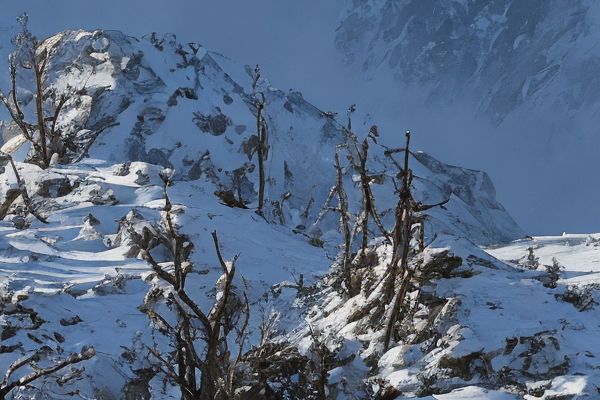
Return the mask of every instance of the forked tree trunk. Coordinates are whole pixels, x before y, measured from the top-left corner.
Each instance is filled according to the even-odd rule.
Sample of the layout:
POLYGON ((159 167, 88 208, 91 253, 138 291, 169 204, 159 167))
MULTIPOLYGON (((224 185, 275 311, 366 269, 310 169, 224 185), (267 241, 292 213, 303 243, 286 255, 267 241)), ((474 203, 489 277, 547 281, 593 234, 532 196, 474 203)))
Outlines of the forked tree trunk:
POLYGON ((264 208, 264 202, 266 179, 265 166, 264 166, 268 148, 267 139, 267 128, 263 113, 265 105, 265 97, 263 93, 261 93, 261 99, 257 105, 257 128, 258 140, 257 155, 258 161, 259 183, 258 204, 257 213, 263 216, 264 208))

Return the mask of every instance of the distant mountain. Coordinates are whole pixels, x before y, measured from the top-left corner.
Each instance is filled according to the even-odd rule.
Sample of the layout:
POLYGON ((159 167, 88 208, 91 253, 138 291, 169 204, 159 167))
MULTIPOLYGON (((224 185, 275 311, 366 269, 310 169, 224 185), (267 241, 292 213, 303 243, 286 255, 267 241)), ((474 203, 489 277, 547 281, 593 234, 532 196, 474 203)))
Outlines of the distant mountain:
POLYGON ((600 205, 596 200, 600 191, 595 182, 600 148, 600 78, 597 72, 600 68, 599 26, 600 4, 587 0, 562 1, 474 0, 364 0, 349 2, 336 31, 335 43, 341 57, 365 88, 361 96, 379 120, 388 124, 388 132, 401 120, 422 134, 424 147, 441 159, 486 170, 496 183, 502 201, 528 231, 549 234, 568 232, 594 231, 600 223, 600 205))
POLYGON ((354 64, 371 76, 384 69, 390 69, 399 83, 420 86, 427 91, 429 101, 442 103, 467 101, 474 106, 478 113, 488 115, 498 124, 511 113, 520 108, 542 108, 569 115, 599 105, 600 79, 596 72, 600 66, 600 50, 596 44, 600 33, 597 21, 600 10, 596 1, 578 0, 568 2, 539 0, 526 1, 512 0, 363 0, 353 2, 345 14, 337 31, 336 44, 346 62, 354 64))

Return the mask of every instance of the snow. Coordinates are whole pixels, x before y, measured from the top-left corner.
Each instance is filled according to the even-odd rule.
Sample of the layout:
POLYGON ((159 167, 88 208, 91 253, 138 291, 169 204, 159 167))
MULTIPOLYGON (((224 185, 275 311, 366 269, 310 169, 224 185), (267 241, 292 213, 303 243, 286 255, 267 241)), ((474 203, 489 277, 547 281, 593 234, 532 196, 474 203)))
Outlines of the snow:
MULTIPOLYGON (((141 193, 136 181, 135 167, 157 174, 159 168, 141 163, 132 163, 131 172, 125 176, 114 176, 110 166, 96 162, 94 168, 87 165, 63 166, 54 173, 93 176, 103 183, 104 188, 112 190, 121 202, 116 205, 98 206, 88 202, 74 202, 53 212, 46 226, 35 221, 30 228, 18 231, 8 222, 2 222, 0 244, 0 273, 3 289, 28 298, 20 303, 35 309, 45 321, 43 332, 59 332, 66 338, 67 350, 78 349, 83 343, 94 346, 99 356, 85 365, 91 376, 103 376, 107 391, 117 396, 124 379, 133 373, 114 363, 138 333, 148 343, 151 332, 146 316, 137 311, 149 286, 143 281, 149 270, 146 262, 126 257, 127 245, 106 249, 106 238, 113 237, 117 227, 115 221, 133 208, 154 220, 158 218, 162 194, 161 188, 150 185, 141 193), (86 251, 77 250, 79 238, 90 229, 89 223, 82 220, 91 212, 101 224, 94 226, 94 234, 85 236, 86 251), (79 315, 84 320, 74 328, 61 326, 59 319, 79 315), (124 287, 113 286, 114 278, 125 277, 124 287)), ((220 272, 209 234, 214 228, 218 233, 226 258, 241 254, 237 265, 238 273, 248 279, 251 285, 249 296, 257 307, 264 292, 274 283, 289 277, 291 272, 301 271, 308 282, 328 270, 328 262, 322 249, 316 248, 297 238, 287 229, 278 229, 249 212, 233 210, 216 202, 212 196, 196 185, 180 183, 171 188, 173 201, 186 203, 183 225, 198 248, 193 259, 199 269, 206 269, 208 275, 203 277, 203 287, 220 272)), ((6 345, 22 342, 27 348, 36 344, 25 337, 18 335, 2 343, 6 345)), ((101 382, 94 379, 81 389, 88 392, 101 382)), ((0 369, 5 368, 13 357, 3 356, 0 362, 0 369)), ((258 319, 260 314, 257 308, 252 317, 258 319)), ((287 318, 295 318, 289 312, 287 318)))
MULTIPOLYGON (((597 235, 568 235, 557 237, 536 237, 532 240, 520 240, 507 245, 485 248, 489 255, 466 241, 451 237, 441 236, 426 253, 424 259, 430 259, 436 252, 448 250, 462 258, 463 266, 475 273, 470 276, 436 280, 422 289, 447 301, 439 315, 437 343, 396 344, 378 358, 379 378, 408 398, 452 399, 456 398, 493 399, 542 399, 573 395, 577 398, 595 398, 599 382, 596 371, 599 366, 595 349, 599 346, 600 321, 595 312, 599 297, 597 292, 600 269, 596 244, 597 235), (515 261, 523 258, 532 245, 541 264, 551 263, 555 257, 566 267, 556 288, 547 288, 541 282, 546 272, 526 270, 515 261), (448 374, 448 365, 469 365, 470 357, 488 359, 491 375, 472 373, 467 380, 448 374), (588 308, 581 310, 560 297, 575 288, 590 290, 593 301, 588 308), (511 378, 528 389, 519 393, 516 386, 504 385, 496 377, 507 372, 511 378), (422 390, 445 393, 421 397, 422 390), (428 386, 424 377, 431 377, 434 386, 428 386)), ((365 360, 373 354, 380 332, 365 333, 362 319, 346 324, 347 318, 368 301, 363 294, 344 302, 335 293, 325 294, 324 304, 315 308, 314 316, 309 319, 311 325, 332 331, 348 340, 363 344, 355 354, 365 360)), ((375 298, 379 295, 375 289, 367 298, 375 298)), ((387 255, 384 245, 379 251, 380 255, 387 255)), ((378 269, 388 261, 380 259, 378 269)))
MULTIPOLYGON (((550 399, 556 396, 576 396, 584 391, 588 382, 587 381, 586 377, 578 376, 565 376, 554 379, 552 382, 549 389, 544 393, 543 399, 550 399)), ((541 397, 525 396, 525 400, 531 400, 538 399, 541 397)))
MULTIPOLYGON (((391 246, 378 237, 371 242, 378 262, 367 269, 373 284, 349 300, 327 283, 339 268, 337 216, 328 214, 319 225, 314 222, 334 180, 333 155, 345 136, 341 123, 326 116, 297 92, 274 90, 264 78, 257 83, 267 96, 266 116, 270 134, 266 217, 255 214, 257 178, 254 159, 243 152, 255 127, 251 71, 203 48, 196 53, 165 35, 159 45, 150 38, 139 40, 114 31, 66 31, 46 42, 56 45, 50 78, 56 88, 86 88, 90 94, 82 102, 69 104, 61 124, 78 132, 90 128, 108 118, 120 123, 100 135, 90 150, 90 157, 71 165, 54 165, 45 171, 18 158, 17 166, 31 195, 49 219, 47 225, 30 217, 17 229, 13 215, 0 222, 0 294, 11 302, 34 309, 45 322, 35 329, 21 329, 1 343, 7 346, 22 344, 23 348, 0 358, 1 371, 21 354, 40 345, 28 333, 59 351, 78 351, 82 345, 94 345, 98 356, 86 363, 86 377, 73 384, 85 396, 121 397, 123 386, 150 362, 128 354, 141 354, 149 343, 165 344, 139 309, 151 285, 159 285, 146 262, 132 253, 132 244, 118 224, 124 217, 143 227, 159 222, 164 202, 159 173, 166 167, 173 169, 173 185, 168 188, 179 228, 194 245, 190 283, 194 298, 207 313, 223 278, 210 233, 216 231, 227 263, 237 255, 235 290, 240 291, 246 278, 251 312, 249 346, 257 344, 262 316, 272 310, 280 316, 278 328, 305 355, 314 343, 309 330, 321 332, 329 349, 350 362, 330 369, 330 384, 344 388, 342 399, 364 399, 367 389, 384 383, 406 398, 455 399, 514 399, 535 392, 542 383, 549 384, 542 394, 594 396, 600 382, 597 375, 600 321, 594 313, 600 276, 599 235, 568 235, 517 240, 525 234, 496 198, 494 186, 486 173, 445 164, 420 151, 411 154, 415 196, 425 204, 449 200, 445 206, 430 211, 426 232, 429 248, 410 262, 428 264, 446 252, 461 258, 454 275, 429 279, 420 290, 409 293, 411 300, 429 296, 430 304, 419 304, 411 324, 416 328, 384 352, 382 324, 370 324, 368 315, 351 321, 355 313, 383 296, 383 276, 391 258, 391 246), (525 270, 518 262, 532 246, 541 264, 551 264, 554 257, 566 268, 554 289, 543 285, 546 272, 525 270), (239 187, 248 209, 227 207, 214 193, 219 190, 235 189, 235 172, 243 169, 244 186, 239 187), (564 299, 575 288, 588 291, 593 301, 581 310, 564 299), (300 276, 315 293, 303 299, 290 283, 300 276), (323 248, 310 245, 308 237, 324 238, 323 248), (64 321, 78 316, 82 320, 71 326, 64 321), (63 68, 77 61, 82 69, 63 68), (515 381, 503 382, 505 372, 515 381), (55 332, 66 339, 60 344, 55 332)), ((384 147, 373 145, 369 166, 379 182, 371 185, 386 227, 392 228, 397 195, 392 184, 398 169, 383 155, 384 147)), ((360 205, 360 192, 352 178, 357 173, 346 163, 344 178, 353 215, 360 205)), ((149 384, 159 398, 179 398, 175 388, 161 389, 158 377, 149 384)), ((13 173, 8 169, 0 177, 1 196, 16 186, 13 173)), ((46 381, 52 398, 65 398, 70 388, 46 381)), ((2 314, 1 326, 28 323, 2 314)), ((18 139, 6 142, 5 147, 16 152, 18 139)), ((169 261, 156 249, 160 263, 169 261)))
MULTIPOLYGON (((443 394, 424 397, 420 397, 420 399, 427 400, 458 400, 456 399, 465 400, 514 400, 519 399, 519 397, 502 391, 484 389, 472 386, 463 388, 457 389, 447 394, 443 394)), ((397 400, 407 400, 410 398, 400 397, 397 400)))

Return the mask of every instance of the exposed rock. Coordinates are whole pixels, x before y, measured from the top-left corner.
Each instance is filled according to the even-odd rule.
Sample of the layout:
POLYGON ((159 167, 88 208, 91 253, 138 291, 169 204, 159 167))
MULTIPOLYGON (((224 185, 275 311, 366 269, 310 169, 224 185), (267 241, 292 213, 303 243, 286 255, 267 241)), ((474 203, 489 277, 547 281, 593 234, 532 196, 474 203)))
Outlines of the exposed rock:
POLYGON ((236 125, 234 129, 236 133, 240 135, 244 133, 246 131, 247 127, 244 125, 236 125))
POLYGON ((233 98, 226 93, 223 96, 223 102, 227 105, 229 105, 233 103, 233 98))
POLYGON ((198 98, 196 91, 192 88, 185 88, 181 87, 177 89, 176 89, 172 95, 168 98, 167 105, 171 107, 178 105, 177 104, 177 99, 180 98, 184 98, 192 100, 197 100, 198 98))
POLYGON ((35 193, 45 198, 55 198, 64 196, 72 192, 73 188, 70 180, 66 176, 61 178, 55 178, 45 179, 39 182, 39 190, 35 193))
POLYGON ((491 371, 491 364, 489 359, 487 359, 484 353, 480 351, 478 351, 459 357, 443 356, 439 362, 439 367, 450 371, 450 376, 458 377, 466 381, 473 379, 474 375, 477 374, 487 377, 491 371))
POLYGON ((247 207, 242 200, 236 198, 232 190, 226 190, 222 191, 218 191, 214 194, 226 205, 230 207, 247 209, 247 207))
POLYGON ((132 278, 119 274, 114 277, 107 276, 103 281, 93 287, 92 289, 95 294, 101 296, 115 294, 122 294, 126 293, 126 284, 127 280, 132 278))
POLYGON ((247 155, 249 161, 250 160, 251 160, 256 152, 258 148, 259 143, 259 139, 257 135, 250 135, 247 139, 243 141, 240 148, 240 152, 247 155))
POLYGON ((137 177, 134 182, 139 185, 142 186, 148 184, 150 181, 150 179, 148 175, 144 172, 140 170, 137 170, 136 173, 137 177))
POLYGON ((119 176, 125 176, 129 174, 130 172, 130 163, 124 163, 120 164, 116 164, 113 168, 113 171, 114 175, 119 176))
POLYGON ((224 115, 217 106, 211 115, 204 115, 199 112, 194 113, 193 121, 203 132, 211 134, 215 136, 219 136, 225 133, 227 129, 232 123, 231 119, 228 116, 224 115))
POLYGON ((137 377, 127 382, 123 390, 124 400, 149 400, 153 397, 150 391, 149 383, 156 374, 155 369, 149 368, 135 371, 137 377))
POLYGON ((90 192, 91 197, 90 197, 89 201, 96 205, 104 205, 108 204, 113 205, 118 203, 118 201, 114 195, 112 189, 107 189, 109 190, 103 191, 98 185, 98 188, 92 189, 90 192))
POLYGON ((145 135, 149 135, 157 131, 157 130, 164 121, 166 117, 164 113, 161 108, 155 107, 148 107, 141 112, 137 117, 137 121, 133 129, 133 134, 138 135, 142 134, 145 135))
POLYGON ((462 265, 462 258, 455 256, 448 251, 444 251, 442 252, 436 253, 427 260, 421 268, 421 274, 420 278, 424 281, 430 281, 436 279, 440 279, 458 277, 466 278, 472 276, 473 273, 469 270, 459 269, 462 265))
POLYGON ((83 321, 82 320, 77 314, 76 316, 69 318, 64 318, 60 320, 60 324, 63 326, 70 326, 75 325, 83 321))
POLYGON ((100 223, 101 222, 90 213, 88 215, 84 217, 83 222, 88 224, 92 226, 99 225, 100 223))
POLYGON ((148 248, 151 249, 158 245, 156 231, 153 225, 144 218, 137 210, 133 209, 118 221, 119 225, 118 231, 111 245, 115 247, 122 246, 129 246, 130 248, 126 255, 128 257, 136 257, 139 255, 140 249, 135 243, 137 242, 131 238, 133 234, 141 236, 138 241, 148 248))

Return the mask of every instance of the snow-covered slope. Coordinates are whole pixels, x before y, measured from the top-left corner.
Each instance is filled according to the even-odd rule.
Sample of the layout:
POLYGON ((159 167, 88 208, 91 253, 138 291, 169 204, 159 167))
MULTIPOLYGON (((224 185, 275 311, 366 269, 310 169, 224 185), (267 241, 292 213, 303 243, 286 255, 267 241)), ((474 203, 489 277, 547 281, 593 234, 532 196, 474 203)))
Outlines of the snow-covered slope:
MULTIPOLYGON (((89 148, 89 157, 71 165, 54 165, 46 170, 18 161, 17 166, 37 207, 49 218, 46 226, 25 213, 20 202, 0 225, 0 325, 2 340, 0 370, 30 351, 46 344, 50 360, 91 345, 96 349, 96 356, 84 364, 85 370, 71 370, 67 380, 45 379, 43 387, 22 389, 18 394, 28 399, 41 391, 51 398, 66 398, 76 390, 86 398, 178 398, 178 389, 163 384, 150 365, 148 346, 166 344, 139 309, 150 287, 151 269, 138 256, 124 226, 124 221, 142 224, 158 222, 164 203, 158 173, 164 167, 175 168, 175 181, 169 189, 181 229, 194 244, 193 266, 189 284, 198 303, 207 309, 215 295, 214 284, 221 273, 209 232, 216 229, 227 260, 240 253, 235 289, 240 292, 246 277, 251 313, 249 346, 258 342, 260 320, 273 309, 280 315, 279 327, 302 349, 307 333, 304 312, 332 292, 322 286, 331 262, 329 256, 339 242, 336 217, 330 215, 317 225, 313 224, 336 176, 332 163, 337 145, 348 140, 340 124, 303 99, 298 92, 283 93, 260 80, 257 87, 267 95, 266 113, 270 146, 267 167, 267 218, 255 214, 257 185, 256 158, 247 155, 256 127, 251 68, 240 68, 224 57, 195 45, 180 46, 173 37, 136 39, 117 32, 65 31, 45 41, 51 54, 49 82, 60 89, 79 89, 82 96, 68 103, 59 124, 69 133, 80 135, 109 124, 118 124, 104 131, 89 148), (239 182, 241 197, 250 209, 227 207, 214 192, 235 189, 239 182), (292 284, 279 284, 301 276, 310 295, 305 299, 292 284), (307 237, 319 233, 325 241, 324 249, 310 245, 307 237)), ((449 200, 444 209, 432 210, 428 226, 428 241, 438 234, 435 246, 448 246, 467 261, 471 252, 481 258, 487 257, 474 245, 507 242, 524 234, 496 199, 493 186, 487 174, 444 164, 419 151, 411 156, 416 199, 428 203, 449 200)), ((369 173, 374 175, 373 191, 385 225, 390 229, 397 197, 392 180, 397 178, 398 168, 384 154, 385 148, 372 145, 369 173)), ((360 204, 355 172, 343 159, 346 184, 353 215, 360 204)), ((16 184, 10 167, 0 174, 0 194, 2 203, 16 184)), ((398 366, 386 366, 385 380, 404 371, 398 366)), ((482 272, 481 279, 490 294, 495 287, 482 272)), ((378 247, 382 262, 389 256, 384 245, 378 247)), ((9 124, 4 132, 7 137, 14 131, 9 124)), ((346 322, 340 312, 338 326, 346 322)), ((465 291, 480 287, 467 284, 465 291)), ((354 374, 340 377, 347 382, 354 374)), ((23 160, 23 151, 14 156, 23 160)))
MULTIPOLYGON (((139 311, 150 285, 142 280, 150 274, 150 269, 144 261, 130 254, 131 242, 119 237, 121 220, 156 222, 164 205, 158 173, 162 167, 137 162, 113 166, 103 161, 89 160, 75 167, 68 166, 44 172, 33 166, 22 165, 21 174, 30 184, 30 192, 49 214, 49 225, 34 221, 30 227, 16 229, 14 219, 1 222, 0 255, 0 331, 2 338, 0 356, 0 369, 4 371, 11 362, 44 344, 52 349, 50 360, 91 345, 96 349, 96 356, 85 364, 82 376, 75 379, 75 387, 90 398, 124 398, 129 389, 133 392, 125 398, 148 398, 134 391, 136 379, 141 379, 148 362, 143 355, 149 345, 157 340, 146 315, 139 311), (44 187, 51 192, 60 188, 71 193, 54 198, 42 197, 44 187), (149 178, 143 185, 138 184, 141 175, 149 178), (137 352, 141 357, 130 357, 137 352)), ((250 211, 234 209, 219 204, 203 184, 181 182, 172 188, 172 201, 182 205, 181 225, 197 248, 192 259, 198 272, 191 277, 194 296, 203 307, 208 307, 220 271, 209 233, 214 229, 219 233, 225 257, 229 259, 240 253, 238 287, 242 287, 241 276, 249 281, 248 297, 252 305, 252 326, 259 326, 264 307, 268 312, 271 306, 263 297, 274 283, 288 280, 294 275, 303 274, 309 282, 327 271, 329 263, 322 249, 314 247, 282 227, 270 225, 250 211)), ((73 385, 60 385, 50 378, 42 390, 52 398, 69 398, 73 385)), ((157 380, 153 398, 170 398, 157 380)), ((26 398, 40 392, 36 389, 19 392, 26 398)), ((297 325, 299 317, 288 309, 288 317, 297 325)), ((167 392, 176 397, 176 390, 169 388, 167 392)), ((11 179, 9 172, 3 178, 11 179)))
POLYGON ((390 251, 384 244, 376 250, 378 265, 372 269, 360 271, 362 292, 349 300, 324 286, 318 302, 308 314, 307 320, 314 330, 328 333, 325 342, 340 358, 354 360, 335 371, 334 390, 345 390, 352 399, 368 398, 360 379, 364 379, 373 392, 385 398, 412 399, 593 399, 599 397, 598 327, 600 322, 596 313, 598 302, 598 235, 566 235, 562 237, 541 237, 487 250, 488 254, 465 241, 452 237, 441 237, 414 262, 419 264, 421 288, 411 293, 413 310, 406 310, 398 343, 383 352, 382 345, 385 323, 378 311, 383 293, 382 277, 389 261, 390 251), (553 265, 553 256, 563 268, 554 287, 549 283, 545 265, 553 265), (529 247, 533 247, 539 266, 536 271, 525 267, 529 247))
MULTIPOLYGON (((311 226, 335 179, 333 164, 334 147, 345 142, 342 126, 305 100, 299 92, 283 92, 273 88, 263 79, 259 80, 256 90, 252 88, 254 68, 242 68, 221 55, 194 44, 181 45, 170 35, 160 39, 153 35, 141 40, 117 32, 97 31, 66 31, 45 41, 51 53, 49 82, 60 89, 83 90, 84 95, 68 104, 60 125, 77 136, 110 124, 119 124, 104 131, 93 144, 89 152, 92 157, 112 162, 143 161, 176 169, 177 179, 210 181, 216 191, 232 190, 247 205, 256 204, 258 183, 255 91, 263 91, 266 96, 266 117, 269 134, 266 190, 268 219, 284 221, 289 227, 311 226)), ((523 233, 496 200, 493 186, 486 174, 447 166, 423 154, 418 156, 421 197, 441 200, 452 195, 452 211, 439 219, 458 221, 466 228, 458 230, 476 243, 493 243, 522 237, 523 233)), ((383 209, 395 207, 395 196, 390 192, 378 207, 383 209)), ((387 169, 392 177, 395 173, 382 156, 376 173, 387 169)), ((448 230, 457 223, 445 223, 448 230)), ((394 148, 400 143, 384 143, 394 148)), ((389 192, 391 185, 383 187, 389 192)))

